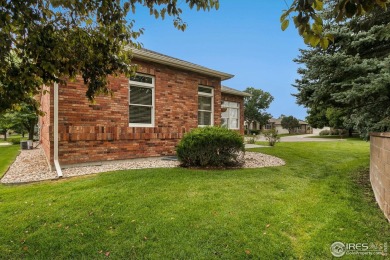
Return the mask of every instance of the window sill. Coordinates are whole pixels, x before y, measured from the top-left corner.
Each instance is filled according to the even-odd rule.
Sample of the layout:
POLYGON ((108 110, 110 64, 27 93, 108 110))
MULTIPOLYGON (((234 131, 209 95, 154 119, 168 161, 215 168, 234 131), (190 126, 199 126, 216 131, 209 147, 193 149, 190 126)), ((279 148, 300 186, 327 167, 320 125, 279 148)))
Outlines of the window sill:
POLYGON ((150 124, 129 124, 129 127, 142 127, 149 128, 156 127, 154 125, 150 124))

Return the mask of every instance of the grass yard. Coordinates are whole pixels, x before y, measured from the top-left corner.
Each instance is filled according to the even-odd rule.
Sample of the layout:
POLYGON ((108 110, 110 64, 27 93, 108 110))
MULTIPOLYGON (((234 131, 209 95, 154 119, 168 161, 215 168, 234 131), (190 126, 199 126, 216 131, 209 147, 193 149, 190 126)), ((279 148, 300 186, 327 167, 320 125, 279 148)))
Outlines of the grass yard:
MULTIPOLYGON (((287 166, 270 168, 237 170, 213 170, 161 169, 121 171, 63 180, 16 186, 0 186, 0 256, 6 258, 30 258, 47 259, 78 258, 97 259, 101 258, 152 259, 237 259, 247 258, 264 259, 289 258, 322 259, 331 258, 330 246, 333 242, 378 243, 390 242, 390 226, 375 203, 368 180, 369 144, 362 141, 299 143, 278 143, 276 147, 253 150, 278 156, 286 160, 287 166)), ((15 156, 17 147, 0 147, 2 172, 11 159, 2 160, 4 154, 15 156)))
MULTIPOLYGON (((8 168, 15 158, 19 153, 19 151, 20 145, 8 145, 6 146, 0 146, 0 178, 2 178, 4 174, 8 169, 8 168)), ((1 188, 3 187, 0 187, 0 195, 1 193, 1 188)), ((1 199, 0 202, 1 204, 1 199)))

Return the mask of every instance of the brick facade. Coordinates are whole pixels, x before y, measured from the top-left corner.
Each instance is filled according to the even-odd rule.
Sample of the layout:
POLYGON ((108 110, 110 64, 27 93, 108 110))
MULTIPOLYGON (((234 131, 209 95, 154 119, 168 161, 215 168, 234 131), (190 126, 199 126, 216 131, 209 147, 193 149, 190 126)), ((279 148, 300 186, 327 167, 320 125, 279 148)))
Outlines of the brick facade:
POLYGON ((370 179, 373 190, 377 201, 379 206, 384 213, 390 222, 390 133, 372 133, 370 139, 370 179))
MULTIPOLYGON (((101 96, 97 97, 94 104, 90 103, 85 96, 87 88, 80 77, 73 82, 68 82, 66 86, 59 85, 59 160, 61 165, 69 165, 83 163, 88 163, 111 160, 119 160, 146 157, 171 155, 175 154, 175 146, 185 133, 198 126, 198 85, 214 87, 214 124, 219 126, 221 118, 221 79, 179 69, 157 63, 133 60, 139 65, 138 72, 155 77, 155 127, 129 127, 129 79, 123 76, 109 78, 109 86, 113 92, 113 96, 101 96)), ((47 114, 40 119, 42 145, 49 161, 53 166, 53 95, 47 94, 42 97, 42 108, 47 114)), ((224 98, 241 103, 241 128, 243 128, 243 98, 224 94, 224 98)), ((53 93, 52 86, 49 93, 53 93)))

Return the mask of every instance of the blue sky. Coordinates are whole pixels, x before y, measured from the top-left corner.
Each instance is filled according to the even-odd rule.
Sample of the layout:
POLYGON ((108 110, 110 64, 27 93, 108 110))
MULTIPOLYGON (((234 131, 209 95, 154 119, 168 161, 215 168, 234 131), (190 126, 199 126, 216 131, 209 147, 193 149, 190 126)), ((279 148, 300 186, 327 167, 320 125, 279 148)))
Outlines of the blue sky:
POLYGON ((306 109, 297 105, 294 97, 290 94, 297 92, 291 85, 298 76, 296 71, 298 67, 292 60, 299 54, 298 49, 306 47, 292 23, 286 31, 281 31, 279 18, 286 6, 284 0, 242 0, 238 1, 228 0, 220 0, 220 10, 207 12, 192 10, 186 7, 185 1, 180 5, 183 10, 182 19, 187 22, 188 28, 183 32, 175 29, 170 18, 156 20, 154 16, 150 16, 148 10, 142 7, 138 8, 132 17, 135 21, 135 28, 145 28, 144 34, 138 39, 145 48, 217 70, 233 74, 235 78, 222 82, 227 86, 242 90, 250 86, 270 92, 275 98, 268 110, 274 117, 278 117, 282 114, 295 116, 300 119, 304 119, 306 115, 306 109))

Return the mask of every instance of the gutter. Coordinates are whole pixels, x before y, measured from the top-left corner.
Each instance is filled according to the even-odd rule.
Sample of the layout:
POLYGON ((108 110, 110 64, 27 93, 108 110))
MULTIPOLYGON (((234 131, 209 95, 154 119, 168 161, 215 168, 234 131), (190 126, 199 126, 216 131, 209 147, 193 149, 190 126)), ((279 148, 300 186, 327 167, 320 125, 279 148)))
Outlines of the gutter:
POLYGON ((58 88, 58 83, 54 83, 54 164, 57 174, 59 178, 63 177, 62 171, 59 163, 58 156, 58 131, 58 88))

